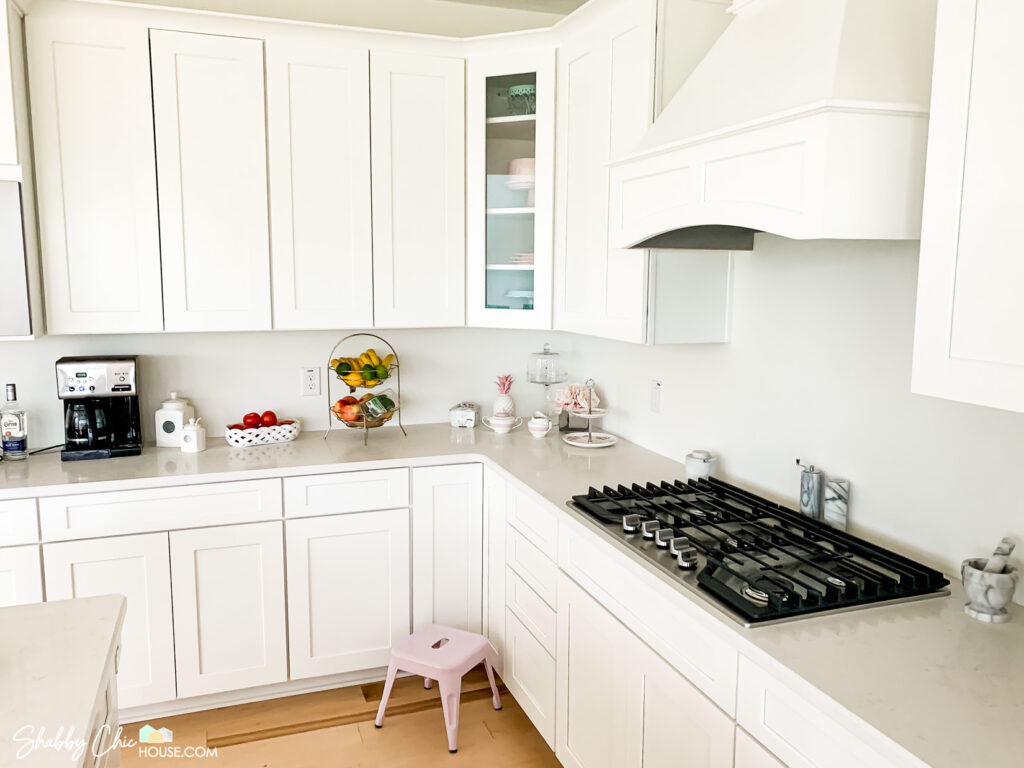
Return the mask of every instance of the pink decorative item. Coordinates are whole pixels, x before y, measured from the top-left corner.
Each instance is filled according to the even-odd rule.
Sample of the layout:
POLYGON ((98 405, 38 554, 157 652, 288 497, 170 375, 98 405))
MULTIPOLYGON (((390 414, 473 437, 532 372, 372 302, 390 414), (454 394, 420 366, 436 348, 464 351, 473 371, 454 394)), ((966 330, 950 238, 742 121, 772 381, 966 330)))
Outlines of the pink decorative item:
POLYGON ((592 406, 596 409, 600 402, 598 395, 594 392, 592 405, 590 402, 589 391, 586 386, 576 383, 559 390, 554 394, 553 403, 557 412, 580 410, 587 410, 592 406))
POLYGON ((515 403, 510 394, 510 390, 514 379, 512 375, 499 375, 496 382, 499 394, 494 400, 492 408, 492 413, 496 416, 515 416, 515 403))
POLYGON ((391 646, 391 657, 381 701, 375 721, 376 728, 382 727, 387 704, 397 672, 403 671, 424 677, 424 687, 430 689, 432 680, 438 681, 450 753, 456 752, 459 720, 459 705, 462 677, 479 663, 483 663, 491 687, 493 708, 500 710, 502 706, 494 678, 490 645, 483 636, 465 631, 431 623, 391 646))

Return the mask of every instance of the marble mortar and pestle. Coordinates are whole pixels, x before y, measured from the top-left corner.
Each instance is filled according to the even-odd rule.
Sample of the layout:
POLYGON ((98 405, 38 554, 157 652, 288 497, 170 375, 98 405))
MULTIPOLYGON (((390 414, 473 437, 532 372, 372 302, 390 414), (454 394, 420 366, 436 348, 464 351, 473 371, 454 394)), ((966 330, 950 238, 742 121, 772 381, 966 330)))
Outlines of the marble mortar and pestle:
POLYGON ((965 560, 962 564, 961 573, 965 590, 970 601, 964 607, 965 613, 975 619, 986 623, 1002 623, 1011 619, 1006 607, 1012 599, 1019 577, 1018 569, 1007 565, 1007 561, 1015 546, 1014 542, 1004 537, 991 557, 965 560))

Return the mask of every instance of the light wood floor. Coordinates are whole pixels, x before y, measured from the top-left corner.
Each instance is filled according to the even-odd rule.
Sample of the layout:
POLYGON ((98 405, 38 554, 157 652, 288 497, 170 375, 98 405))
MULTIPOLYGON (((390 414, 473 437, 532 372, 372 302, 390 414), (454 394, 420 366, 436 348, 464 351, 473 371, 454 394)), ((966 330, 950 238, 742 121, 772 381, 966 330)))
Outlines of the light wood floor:
MULTIPOLYGON (((508 691, 501 687, 503 710, 494 711, 483 670, 479 668, 464 677, 459 734, 459 751, 449 754, 436 685, 429 691, 423 689, 421 677, 397 679, 390 699, 384 728, 376 729, 373 722, 382 692, 383 683, 355 686, 148 721, 155 727, 168 727, 174 732, 173 747, 198 746, 217 747, 217 758, 194 759, 141 757, 137 747, 122 750, 122 766, 128 768, 176 764, 222 768, 381 768, 416 765, 424 768, 466 766, 507 766, 511 768, 555 768, 560 764, 508 691)), ((143 722, 124 725, 124 736, 135 739, 143 722)))

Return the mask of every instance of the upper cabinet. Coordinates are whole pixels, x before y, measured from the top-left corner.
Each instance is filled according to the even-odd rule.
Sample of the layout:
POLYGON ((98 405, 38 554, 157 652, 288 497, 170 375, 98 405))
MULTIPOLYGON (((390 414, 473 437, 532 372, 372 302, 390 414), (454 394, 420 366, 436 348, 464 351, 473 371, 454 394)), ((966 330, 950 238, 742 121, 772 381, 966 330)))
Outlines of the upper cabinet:
POLYGON ((554 138, 554 49, 550 48, 534 52, 474 57, 467 62, 467 294, 468 322, 472 327, 551 328, 552 233, 554 138))
POLYGON ((150 32, 152 78, 166 328, 173 331, 263 330, 271 328, 267 158, 263 40, 154 30, 150 32))
POLYGON ((1024 412, 1024 312, 1020 298, 1024 290, 1024 263, 1016 251, 1019 184, 1024 171, 1024 155, 1015 150, 1024 121, 1024 105, 1012 97, 1024 73, 1024 51, 1019 42, 1024 29, 1024 6, 1012 0, 939 0, 921 246, 912 389, 916 393, 1024 412))
POLYGON ((370 177, 369 51, 366 47, 338 45, 336 41, 304 33, 273 40, 266 50, 274 327, 278 329, 359 328, 373 326, 373 293, 370 177))
POLYGON ((111 17, 67 15, 46 9, 27 17, 28 59, 39 215, 40 244, 48 331, 53 334, 154 332, 163 329, 152 106, 150 91, 149 46, 146 29, 111 17))
POLYGON ((465 321, 465 184, 464 63, 463 59, 391 52, 371 52, 371 110, 374 318, 376 327, 422 327, 463 325, 465 321))
POLYGON ((18 164, 17 134, 15 124, 14 95, 12 66, 13 54, 10 43, 11 33, 9 26, 10 16, 6 3, 0 3, 0 166, 13 166, 18 164))

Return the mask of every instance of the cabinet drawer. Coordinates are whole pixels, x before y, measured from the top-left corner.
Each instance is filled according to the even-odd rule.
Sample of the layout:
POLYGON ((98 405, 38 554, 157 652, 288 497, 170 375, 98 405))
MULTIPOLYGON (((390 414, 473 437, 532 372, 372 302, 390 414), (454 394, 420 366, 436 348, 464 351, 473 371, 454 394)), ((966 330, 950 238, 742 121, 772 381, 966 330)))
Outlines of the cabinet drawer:
POLYGON ((11 546, 38 542, 39 538, 35 499, 20 499, 11 501, 0 502, 0 546, 11 546))
POLYGON ((559 542, 559 566, 598 601, 730 716, 735 712, 737 650, 730 644, 727 635, 712 630, 704 610, 653 575, 648 574, 609 544, 567 519, 563 524, 559 542))
POLYGON ((737 716, 738 724, 791 768, 895 768, 896 764, 884 758, 813 704, 742 655, 739 661, 737 716))
POLYGON ((503 682, 550 747, 554 749, 556 671, 555 660, 509 609, 506 613, 506 640, 503 682))
POLYGON ((506 530, 506 563, 517 574, 553 609, 557 604, 558 566, 545 556, 542 551, 532 544, 515 529, 508 526, 506 530))
POLYGON ((284 479, 285 517, 316 516, 407 507, 409 503, 409 474, 407 468, 349 472, 290 478, 284 479))
POLYGON ((40 519, 43 541, 55 541, 266 520, 281 517, 281 492, 280 479, 260 480, 57 497, 40 499, 40 519))
POLYGON ((533 589, 512 569, 506 569, 506 605, 522 622, 551 655, 556 655, 556 612, 547 605, 537 592, 533 589))
POLYGON ((528 497, 510 486, 507 503, 507 522, 518 530, 520 534, 542 551, 546 556, 553 560, 557 559, 558 518, 554 510, 528 497))

